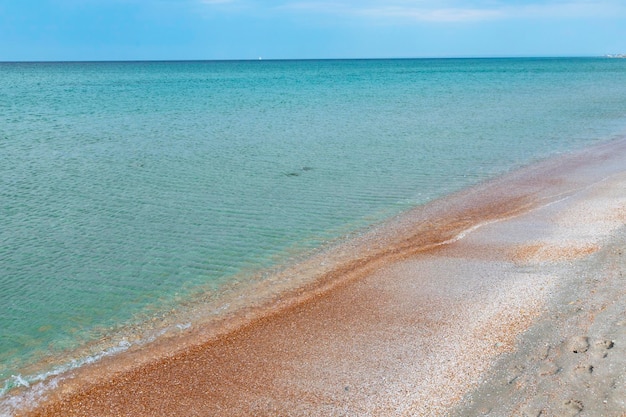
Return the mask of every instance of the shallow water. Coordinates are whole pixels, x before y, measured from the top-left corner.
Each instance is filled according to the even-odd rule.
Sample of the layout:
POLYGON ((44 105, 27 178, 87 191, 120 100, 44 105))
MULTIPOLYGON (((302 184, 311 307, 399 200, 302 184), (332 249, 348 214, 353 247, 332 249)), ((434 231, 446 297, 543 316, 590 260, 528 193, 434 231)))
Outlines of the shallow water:
POLYGON ((31 364, 63 358, 63 353, 114 332, 122 325, 147 321, 201 291, 214 290, 262 269, 290 262, 324 243, 418 205, 532 161, 614 137, 626 128, 626 60, 590 59, 556 59, 398 60, 0 64, 0 211, 3 223, 0 235, 0 391, 34 380, 27 370, 31 364))

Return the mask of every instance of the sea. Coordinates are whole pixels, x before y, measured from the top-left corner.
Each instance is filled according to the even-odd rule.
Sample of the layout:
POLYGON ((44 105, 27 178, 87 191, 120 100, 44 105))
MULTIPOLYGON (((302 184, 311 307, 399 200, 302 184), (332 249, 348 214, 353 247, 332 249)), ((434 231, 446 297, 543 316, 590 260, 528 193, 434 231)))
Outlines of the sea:
MULTIPOLYGON (((0 411, 15 407, 14 392, 129 348, 135 341, 114 337, 130 328, 153 326, 160 317, 204 293, 216 298, 232 284, 302 259, 331 242, 381 223, 408 210, 540 160, 621 137, 626 133, 626 59, 580 58, 440 59, 130 62, 0 63, 0 411)), ((191 319, 175 324, 182 329, 195 325, 191 319)))

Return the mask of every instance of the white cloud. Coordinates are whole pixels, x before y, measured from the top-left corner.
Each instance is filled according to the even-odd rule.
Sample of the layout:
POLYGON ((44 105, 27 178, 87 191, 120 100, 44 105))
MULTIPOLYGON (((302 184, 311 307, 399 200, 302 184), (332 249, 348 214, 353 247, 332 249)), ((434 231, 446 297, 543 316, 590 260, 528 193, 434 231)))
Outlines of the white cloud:
POLYGON ((555 1, 531 4, 505 8, 508 13, 509 17, 514 17, 559 18, 608 17, 626 16, 626 6, 623 2, 609 1, 577 1, 555 1))
POLYGON ((199 1, 203 4, 210 5, 218 5, 230 3, 233 3, 233 0, 201 0, 199 1))
POLYGON ((497 9, 448 8, 428 8, 398 7, 389 6, 384 7, 359 10, 360 15, 367 16, 373 18, 389 18, 419 21, 440 22, 452 22, 489 20, 503 17, 502 11, 497 9))
POLYGON ((381 20, 393 20, 439 22, 467 22, 514 18, 578 18, 626 16, 626 4, 618 0, 593 1, 589 0, 547 0, 530 2, 526 1, 488 0, 467 1, 453 0, 426 1, 420 0, 397 0, 387 1, 377 0, 363 1, 338 0, 331 2, 322 2, 312 1, 306 2, 288 1, 280 8, 310 12, 350 16, 358 16, 381 20))

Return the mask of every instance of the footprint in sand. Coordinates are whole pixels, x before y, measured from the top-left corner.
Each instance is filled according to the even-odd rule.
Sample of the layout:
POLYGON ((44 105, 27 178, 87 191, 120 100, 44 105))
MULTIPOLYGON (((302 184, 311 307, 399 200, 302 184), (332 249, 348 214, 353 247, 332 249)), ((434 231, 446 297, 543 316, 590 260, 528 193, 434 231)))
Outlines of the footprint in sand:
POLYGON ((542 363, 539 368, 539 375, 542 376, 549 376, 554 375, 561 371, 561 368, 554 363, 553 362, 549 362, 545 361, 547 362, 542 363))
POLYGON ((584 409, 583 402, 575 399, 571 399, 564 402, 563 407, 563 413, 560 417, 572 417, 577 415, 584 409))
POLYGON ((512 415, 523 417, 547 417, 545 406, 548 402, 548 397, 541 395, 530 399, 528 403, 523 406, 518 413, 512 415))
POLYGON ((543 408, 529 407, 524 410, 523 410, 521 415, 524 417, 540 417, 545 415, 543 408))
POLYGON ((576 336, 570 338, 567 343, 567 347, 570 352, 577 353, 586 353, 589 348, 589 338, 585 336, 576 336))
POLYGON ((574 372, 579 375, 589 375, 593 373, 593 366, 589 364, 580 364, 574 368, 574 372))
POLYGON ((614 341, 607 339, 600 339, 594 343, 591 349, 591 353, 592 353, 594 357, 605 358, 608 356, 608 351, 614 347, 614 341))

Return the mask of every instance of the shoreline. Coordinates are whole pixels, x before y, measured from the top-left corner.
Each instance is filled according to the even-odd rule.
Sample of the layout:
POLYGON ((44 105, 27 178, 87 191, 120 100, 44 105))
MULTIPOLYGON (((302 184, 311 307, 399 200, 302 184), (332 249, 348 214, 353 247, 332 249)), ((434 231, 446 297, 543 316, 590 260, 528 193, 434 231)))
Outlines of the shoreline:
MULTIPOLYGON (((475 238, 515 223, 521 218, 567 204, 621 172, 626 160, 626 140, 622 139, 541 162, 413 210, 256 284, 254 301, 235 290, 216 321, 211 304, 203 313, 208 319, 150 346, 138 347, 72 372, 37 410, 22 415, 97 415, 117 412, 121 415, 150 415, 150 407, 184 405, 184 409, 220 415, 219 406, 226 415, 245 415, 255 411, 266 414, 305 415, 309 412, 339 416, 341 409, 355 415, 397 415, 447 409, 475 384, 475 379, 487 370, 494 357, 513 348, 516 336, 530 327, 544 307, 554 280, 541 274, 531 277, 543 289, 541 294, 533 293, 526 283, 530 273, 509 270, 531 256, 571 261, 599 251, 591 244, 562 248, 525 246, 525 252, 510 248, 510 242, 471 245, 475 238), (492 278, 503 271, 512 275, 509 288, 493 293, 502 284, 490 277, 491 288, 475 276, 468 290, 455 281, 470 264, 492 278), (468 332, 503 336, 495 345, 482 343, 479 348, 464 345, 468 332), (427 410, 411 408, 417 403, 413 389, 442 400, 427 410), (409 370, 427 375, 445 375, 427 384, 405 373, 409 370), (199 394, 187 379, 197 378, 196 386, 212 388, 199 394), (480 298, 483 304, 464 302, 462 295, 480 298), (469 310, 480 316, 465 324, 463 319, 469 310), (436 388, 456 386, 452 397, 436 388), (505 307, 513 305, 519 309, 516 315, 505 314, 505 307), (462 365, 459 361, 467 350, 475 353, 462 365), (456 340, 441 349, 436 340, 456 340), (461 367, 472 365, 458 373, 445 359, 461 367), (441 291, 443 287, 459 292, 453 297, 441 291), (192 405, 179 401, 184 397, 197 399, 192 405), (422 356, 424 362, 415 369, 415 358, 422 356), (386 391, 385 404, 376 402, 386 391), (398 391, 410 400, 403 402, 398 397, 398 391)), ((532 241, 532 233, 518 226, 513 233, 532 241)))
POLYGON ((515 416, 533 417, 548 416, 570 417, 577 416, 626 417, 626 381, 622 370, 626 368, 626 262, 623 252, 626 247, 626 227, 622 227, 616 234, 603 244, 602 248, 584 259, 570 264, 568 276, 562 276, 563 281, 546 304, 545 310, 525 333, 518 335, 514 349, 501 355, 481 378, 475 389, 467 391, 459 403, 445 414, 449 417, 478 416, 486 417, 515 416))

